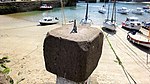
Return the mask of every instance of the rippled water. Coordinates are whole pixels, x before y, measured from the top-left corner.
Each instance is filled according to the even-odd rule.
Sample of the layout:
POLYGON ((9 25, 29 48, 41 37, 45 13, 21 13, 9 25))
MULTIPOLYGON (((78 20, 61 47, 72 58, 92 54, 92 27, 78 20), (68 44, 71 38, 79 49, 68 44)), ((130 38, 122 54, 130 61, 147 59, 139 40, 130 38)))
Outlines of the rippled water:
MULTIPOLYGON (((55 16, 59 18, 60 20, 60 24, 62 21, 62 14, 63 16, 61 8, 54 8, 53 10, 43 11, 37 11, 27 12, 11 14, 9 16, 17 18, 26 20, 36 22, 38 23, 39 18, 40 19, 44 16, 55 16)), ((68 21, 76 19, 78 23, 85 17, 85 15, 86 3, 77 3, 77 6, 75 7, 65 7, 64 10, 65 15, 66 19, 66 21, 68 21)), ((105 18, 106 18, 106 14, 102 14, 98 13, 98 9, 103 5, 105 4, 103 3, 89 3, 89 16, 88 14, 89 19, 92 19, 94 25, 101 25, 105 18)), ((145 13, 142 15, 138 15, 132 14, 131 11, 128 15, 124 15, 117 13, 117 23, 119 24, 127 18, 125 17, 131 16, 135 16, 139 18, 141 22, 142 21, 150 21, 150 13, 145 13)), ((117 9, 123 7, 128 7, 126 8, 133 10, 131 9, 136 9, 137 7, 141 7, 146 5, 148 4, 136 3, 117 3, 116 7, 117 9)), ((111 4, 111 8, 110 12, 112 9, 112 3, 110 3, 109 4, 111 4)), ((107 4, 108 5, 108 2, 107 4)))

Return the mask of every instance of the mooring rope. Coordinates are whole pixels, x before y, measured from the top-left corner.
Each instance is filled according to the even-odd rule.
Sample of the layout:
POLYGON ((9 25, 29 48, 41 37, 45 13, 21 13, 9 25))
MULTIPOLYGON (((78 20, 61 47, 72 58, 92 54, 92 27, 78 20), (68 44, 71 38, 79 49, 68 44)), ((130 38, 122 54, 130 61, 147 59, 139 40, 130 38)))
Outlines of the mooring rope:
POLYGON ((108 37, 105 35, 106 38, 109 44, 109 46, 110 46, 116 57, 117 60, 119 64, 122 68, 130 84, 132 83, 131 83, 129 78, 130 77, 134 83, 134 84, 137 84, 133 77, 130 75, 130 73, 128 73, 128 71, 124 67, 119 57, 118 57, 117 53, 115 51, 110 41, 109 41, 108 37), (130 76, 128 77, 128 76, 130 76))

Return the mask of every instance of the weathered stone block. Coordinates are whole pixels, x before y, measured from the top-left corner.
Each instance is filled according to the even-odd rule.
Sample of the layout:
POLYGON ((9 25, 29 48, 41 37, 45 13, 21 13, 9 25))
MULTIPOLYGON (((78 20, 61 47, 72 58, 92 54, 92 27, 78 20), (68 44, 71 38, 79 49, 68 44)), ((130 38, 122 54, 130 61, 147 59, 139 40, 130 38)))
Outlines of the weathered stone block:
POLYGON ((47 71, 48 71, 57 75, 65 78, 76 82, 80 82, 84 81, 89 77, 96 67, 101 56, 102 51, 103 39, 103 34, 99 29, 95 28, 88 28, 84 26, 82 26, 78 27, 78 33, 70 33, 70 32, 72 29, 73 28, 69 26, 65 26, 62 28, 58 28, 48 32, 44 42, 44 55, 45 63, 47 71))

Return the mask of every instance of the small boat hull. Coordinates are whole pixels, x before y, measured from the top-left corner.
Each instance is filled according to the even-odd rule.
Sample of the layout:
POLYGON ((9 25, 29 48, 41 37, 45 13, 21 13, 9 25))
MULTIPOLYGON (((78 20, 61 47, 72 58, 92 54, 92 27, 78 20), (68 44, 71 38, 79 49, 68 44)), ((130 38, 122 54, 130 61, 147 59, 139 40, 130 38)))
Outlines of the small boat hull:
POLYGON ((41 25, 48 25, 57 24, 59 22, 57 22, 53 23, 55 22, 51 23, 39 22, 41 25))
POLYGON ((146 9, 145 12, 150 13, 150 9, 146 9))
POLYGON ((91 25, 92 24, 92 20, 90 19, 84 20, 86 19, 82 19, 80 23, 80 24, 85 25, 83 24, 87 24, 91 25))
POLYGON ((132 24, 127 24, 123 22, 122 23, 122 28, 124 28, 134 30, 140 30, 141 26, 136 25, 132 26, 132 24))
POLYGON ((134 34, 130 32, 129 34, 128 32, 127 39, 133 43, 140 45, 145 47, 150 48, 150 39, 149 41, 148 37, 145 36, 138 33, 136 34, 134 34))
POLYGON ((102 8, 104 7, 100 8, 98 12, 102 14, 105 14, 106 12, 106 8, 102 8))
POLYGON ((128 17, 127 16, 126 21, 122 22, 122 28, 130 29, 135 30, 139 30, 142 26, 141 27, 141 22, 139 22, 137 17, 128 17))
POLYGON ((57 17, 44 17, 43 19, 39 20, 39 23, 42 25, 50 25, 58 23, 59 21, 57 17))
POLYGON ((128 14, 129 12, 129 11, 126 7, 122 7, 122 8, 117 10, 118 13, 123 14, 128 14))
POLYGON ((115 24, 110 21, 106 21, 104 22, 103 23, 103 27, 110 30, 114 31, 116 28, 116 24, 115 24))
POLYGON ((143 22, 142 21, 143 25, 142 27, 146 29, 150 30, 150 22, 143 22))
POLYGON ((145 12, 141 9, 143 8, 137 8, 137 9, 132 11, 133 14, 141 15, 145 12))

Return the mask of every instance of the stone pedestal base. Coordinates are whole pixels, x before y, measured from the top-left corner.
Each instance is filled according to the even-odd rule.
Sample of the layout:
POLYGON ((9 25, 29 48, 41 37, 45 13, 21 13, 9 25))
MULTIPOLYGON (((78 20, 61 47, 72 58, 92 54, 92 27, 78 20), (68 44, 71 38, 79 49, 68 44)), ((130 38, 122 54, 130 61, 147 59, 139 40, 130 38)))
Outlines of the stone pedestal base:
POLYGON ((89 77, 86 81, 80 82, 76 82, 66 79, 62 77, 57 76, 56 83, 57 84, 90 84, 90 80, 89 77))

